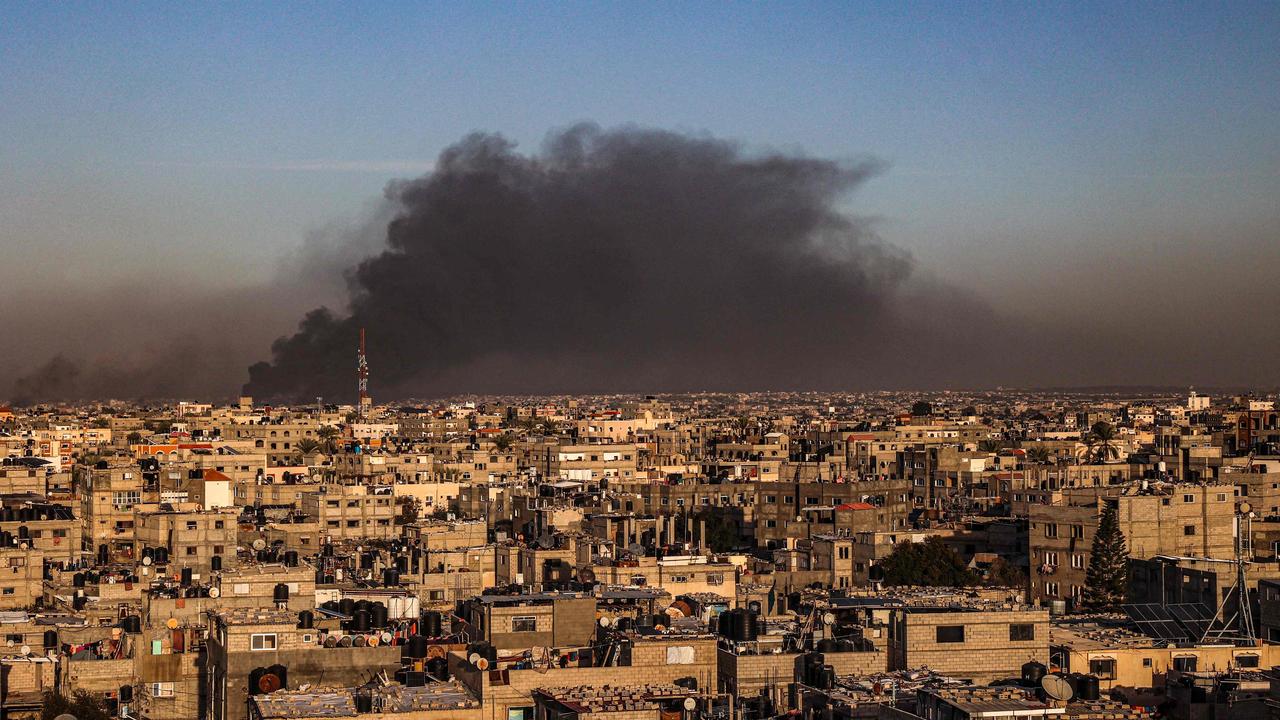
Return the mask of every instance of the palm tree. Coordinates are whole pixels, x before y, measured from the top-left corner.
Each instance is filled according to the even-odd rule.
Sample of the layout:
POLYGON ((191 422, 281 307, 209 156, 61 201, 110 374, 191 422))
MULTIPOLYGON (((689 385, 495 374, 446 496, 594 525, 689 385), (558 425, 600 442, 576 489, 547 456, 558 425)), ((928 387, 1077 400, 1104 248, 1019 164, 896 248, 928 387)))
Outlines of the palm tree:
POLYGON ((326 425, 319 428, 317 434, 326 454, 333 454, 335 447, 335 441, 340 432, 338 428, 334 426, 326 425))
POLYGON ((997 453, 1004 447, 1004 443, 997 439, 984 439, 979 442, 977 446, 978 451, 988 453, 997 453))
POLYGON ((305 438, 298 441, 295 447, 298 453, 305 456, 314 452, 320 448, 320 443, 310 438, 305 438))
POLYGON ((495 437, 493 441, 496 449, 501 452, 505 452, 510 449, 514 441, 513 434, 509 432, 504 432, 495 437))
POLYGON ((1043 446, 1034 446, 1027 449, 1025 456, 1028 463, 1035 465, 1047 465, 1051 463, 1051 454, 1047 448, 1043 446))
POLYGON ((1120 456, 1120 447, 1116 441, 1119 436, 1113 425, 1103 421, 1099 421, 1093 425, 1085 437, 1092 460, 1096 462, 1105 463, 1113 459, 1118 460, 1120 456))

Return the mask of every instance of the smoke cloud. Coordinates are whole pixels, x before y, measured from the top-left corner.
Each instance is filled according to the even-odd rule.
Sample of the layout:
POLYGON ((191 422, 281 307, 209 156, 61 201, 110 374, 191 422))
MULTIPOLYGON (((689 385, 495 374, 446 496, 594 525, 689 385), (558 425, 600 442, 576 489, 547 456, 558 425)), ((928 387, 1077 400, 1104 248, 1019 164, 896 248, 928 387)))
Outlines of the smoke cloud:
POLYGON ((890 317, 889 303, 913 269, 910 256, 877 238, 867 220, 842 212, 839 203, 880 169, 874 161, 845 163, 783 154, 749 155, 733 142, 646 129, 605 130, 584 124, 550 136, 541 152, 524 156, 499 135, 475 134, 443 152, 431 174, 388 190, 401 212, 388 224, 385 250, 360 262, 350 274, 350 306, 341 315, 322 307, 307 313, 295 333, 274 342, 271 361, 252 365, 245 391, 259 397, 291 399, 353 396, 356 339, 361 326, 368 329, 374 390, 393 397, 459 390, 580 391, 602 389, 807 386, 851 379, 849 372, 890 317))

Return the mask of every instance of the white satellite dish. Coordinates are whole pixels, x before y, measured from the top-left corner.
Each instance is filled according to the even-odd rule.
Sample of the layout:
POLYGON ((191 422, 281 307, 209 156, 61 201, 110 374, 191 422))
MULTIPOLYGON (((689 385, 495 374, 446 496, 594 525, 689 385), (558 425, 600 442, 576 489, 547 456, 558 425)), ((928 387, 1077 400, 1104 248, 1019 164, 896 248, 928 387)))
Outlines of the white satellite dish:
POLYGON ((221 593, 219 588, 215 587, 211 587, 209 590, 209 598, 219 598, 221 593))
POLYGON ((606 628, 610 627, 612 624, 612 620, 609 616, 605 615, 600 618, 598 622, 601 627, 606 628))
POLYGON ((683 708, 687 711, 692 711, 696 709, 697 705, 696 700, 691 697, 686 697, 683 702, 683 708))
POLYGON ((24 656, 29 656, 31 653, 31 649, 28 645, 23 645, 20 649, 21 654, 24 656))
POLYGON ((265 540, 259 538, 253 541, 252 545, 254 550, 263 550, 266 546, 265 540))
POLYGON ((1059 675, 1047 675, 1041 679, 1041 686, 1047 696, 1059 701, 1069 701, 1074 696, 1074 692, 1069 683, 1066 679, 1059 675))
POLYGON ((478 666, 479 662, 482 658, 478 653, 472 652, 468 657, 468 662, 474 666, 478 666))
POLYGON ((833 613, 827 612, 822 616, 822 620, 825 625, 834 625, 836 621, 836 617, 833 613))
POLYGON ((142 559, 142 564, 145 568, 145 566, 150 566, 153 561, 151 557, 144 556, 142 559))

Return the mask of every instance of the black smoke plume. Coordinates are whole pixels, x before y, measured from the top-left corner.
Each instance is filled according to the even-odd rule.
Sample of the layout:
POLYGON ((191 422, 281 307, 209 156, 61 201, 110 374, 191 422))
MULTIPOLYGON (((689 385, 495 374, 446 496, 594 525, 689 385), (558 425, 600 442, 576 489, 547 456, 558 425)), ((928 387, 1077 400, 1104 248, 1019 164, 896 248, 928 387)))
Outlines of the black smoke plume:
POLYGON ((879 169, 873 161, 847 163, 783 154, 749 155, 732 142, 645 129, 607 130, 584 124, 550 136, 540 154, 523 155, 499 135, 474 134, 442 153, 432 173, 388 189, 401 211, 388 226, 385 249, 350 271, 350 307, 340 316, 323 307, 307 313, 295 333, 273 343, 272 361, 252 365, 245 392, 267 399, 350 398, 354 393, 355 347, 360 327, 368 328, 374 389, 386 397, 450 391, 568 391, 654 389, 801 387, 846 382, 887 317, 886 303, 911 270, 910 257, 876 238, 865 221, 841 211, 838 204, 879 169))

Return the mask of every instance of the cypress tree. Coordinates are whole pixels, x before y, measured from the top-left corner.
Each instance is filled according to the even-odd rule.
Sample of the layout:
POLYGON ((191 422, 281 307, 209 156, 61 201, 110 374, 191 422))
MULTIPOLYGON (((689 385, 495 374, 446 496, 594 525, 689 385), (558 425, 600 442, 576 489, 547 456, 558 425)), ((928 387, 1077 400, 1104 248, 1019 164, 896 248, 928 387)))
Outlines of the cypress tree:
POLYGON ((1113 606, 1124 601, 1128 587, 1128 552, 1125 538, 1119 526, 1117 509, 1108 503, 1101 514, 1098 528, 1093 539, 1091 554, 1086 576, 1085 603, 1096 608, 1113 606))

